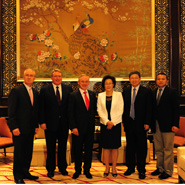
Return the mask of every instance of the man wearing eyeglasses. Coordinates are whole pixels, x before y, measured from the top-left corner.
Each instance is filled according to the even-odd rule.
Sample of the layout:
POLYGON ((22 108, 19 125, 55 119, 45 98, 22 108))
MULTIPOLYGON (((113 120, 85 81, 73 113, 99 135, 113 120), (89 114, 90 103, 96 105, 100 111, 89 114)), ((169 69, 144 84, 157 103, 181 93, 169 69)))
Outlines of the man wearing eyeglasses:
POLYGON ((63 84, 62 81, 62 74, 60 70, 55 68, 52 72, 51 77, 52 83, 46 86, 43 86, 41 89, 39 98, 40 102, 39 113, 39 118, 40 126, 45 132, 47 151, 46 168, 48 172, 47 176, 51 178, 54 176, 54 172, 56 167, 56 143, 58 140, 58 154, 57 156, 58 168, 62 175, 66 176, 69 174, 66 170, 67 166, 66 155, 67 140, 68 136, 69 126, 67 118, 67 110, 68 100, 69 94, 73 91, 71 86, 63 84))

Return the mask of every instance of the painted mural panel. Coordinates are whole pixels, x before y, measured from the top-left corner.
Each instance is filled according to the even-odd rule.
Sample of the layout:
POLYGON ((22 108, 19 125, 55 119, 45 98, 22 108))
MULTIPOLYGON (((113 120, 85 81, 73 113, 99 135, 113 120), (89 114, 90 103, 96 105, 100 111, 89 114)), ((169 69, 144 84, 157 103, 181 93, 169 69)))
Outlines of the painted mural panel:
POLYGON ((64 80, 75 80, 80 74, 85 73, 96 80, 102 77, 106 74, 111 74, 121 80, 128 78, 128 73, 134 70, 140 71, 144 79, 153 79, 155 66, 154 55, 155 50, 154 45, 154 23, 153 16, 154 2, 150 0, 20 0, 17 6, 17 59, 18 63, 17 68, 18 79, 22 78, 24 69, 28 68, 33 68, 36 72, 36 76, 38 80, 49 80, 52 69, 57 68, 62 69, 64 80))

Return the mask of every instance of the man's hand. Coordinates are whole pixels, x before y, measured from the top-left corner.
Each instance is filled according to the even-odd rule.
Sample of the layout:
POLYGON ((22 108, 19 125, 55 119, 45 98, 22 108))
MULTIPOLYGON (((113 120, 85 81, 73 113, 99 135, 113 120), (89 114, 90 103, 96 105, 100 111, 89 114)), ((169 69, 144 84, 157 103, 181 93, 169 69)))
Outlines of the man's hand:
POLYGON ((40 125, 41 129, 46 130, 47 128, 46 124, 44 123, 40 125))
POLYGON ((20 135, 20 131, 19 128, 17 128, 12 131, 14 136, 19 136, 20 135))
POLYGON ((37 134, 39 130, 39 128, 35 128, 35 134, 37 134))
POLYGON ((174 126, 173 125, 172 130, 175 134, 179 129, 178 127, 174 126))
POLYGON ((113 125, 114 126, 113 122, 109 121, 107 123, 107 128, 108 130, 112 129, 113 125))
POLYGON ((72 129, 72 133, 77 136, 79 136, 79 133, 77 128, 73 128, 75 129, 72 129))
POLYGON ((149 129, 149 125, 145 124, 144 127, 145 130, 148 130, 149 129))

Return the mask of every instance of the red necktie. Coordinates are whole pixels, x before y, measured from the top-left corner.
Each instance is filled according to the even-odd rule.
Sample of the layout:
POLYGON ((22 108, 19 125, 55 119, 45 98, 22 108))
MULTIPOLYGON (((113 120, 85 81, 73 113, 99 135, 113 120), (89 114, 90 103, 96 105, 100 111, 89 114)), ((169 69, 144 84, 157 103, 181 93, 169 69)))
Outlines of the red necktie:
POLYGON ((83 92, 85 96, 85 100, 87 111, 89 108, 89 100, 86 93, 88 92, 85 91, 83 92))

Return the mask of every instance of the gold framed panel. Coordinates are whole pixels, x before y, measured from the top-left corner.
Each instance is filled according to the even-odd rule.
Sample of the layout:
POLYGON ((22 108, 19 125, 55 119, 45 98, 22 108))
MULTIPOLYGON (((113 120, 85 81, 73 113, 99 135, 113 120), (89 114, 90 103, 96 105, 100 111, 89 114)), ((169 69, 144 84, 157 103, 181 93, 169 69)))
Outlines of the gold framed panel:
POLYGON ((22 81, 23 70, 29 67, 36 71, 36 81, 50 81, 50 73, 53 68, 60 68, 63 73, 63 81, 76 81, 79 74, 85 73, 91 77, 91 81, 100 81, 105 74, 110 74, 115 76, 118 81, 128 80, 128 75, 131 71, 136 70, 140 71, 142 76, 142 80, 154 80, 155 76, 155 0, 144 1, 140 0, 134 1, 110 1, 104 0, 94 1, 90 0, 82 1, 68 1, 62 2, 58 0, 35 1, 17 0, 16 9, 17 33, 17 80, 22 81), (38 11, 42 10, 43 15, 38 11))

